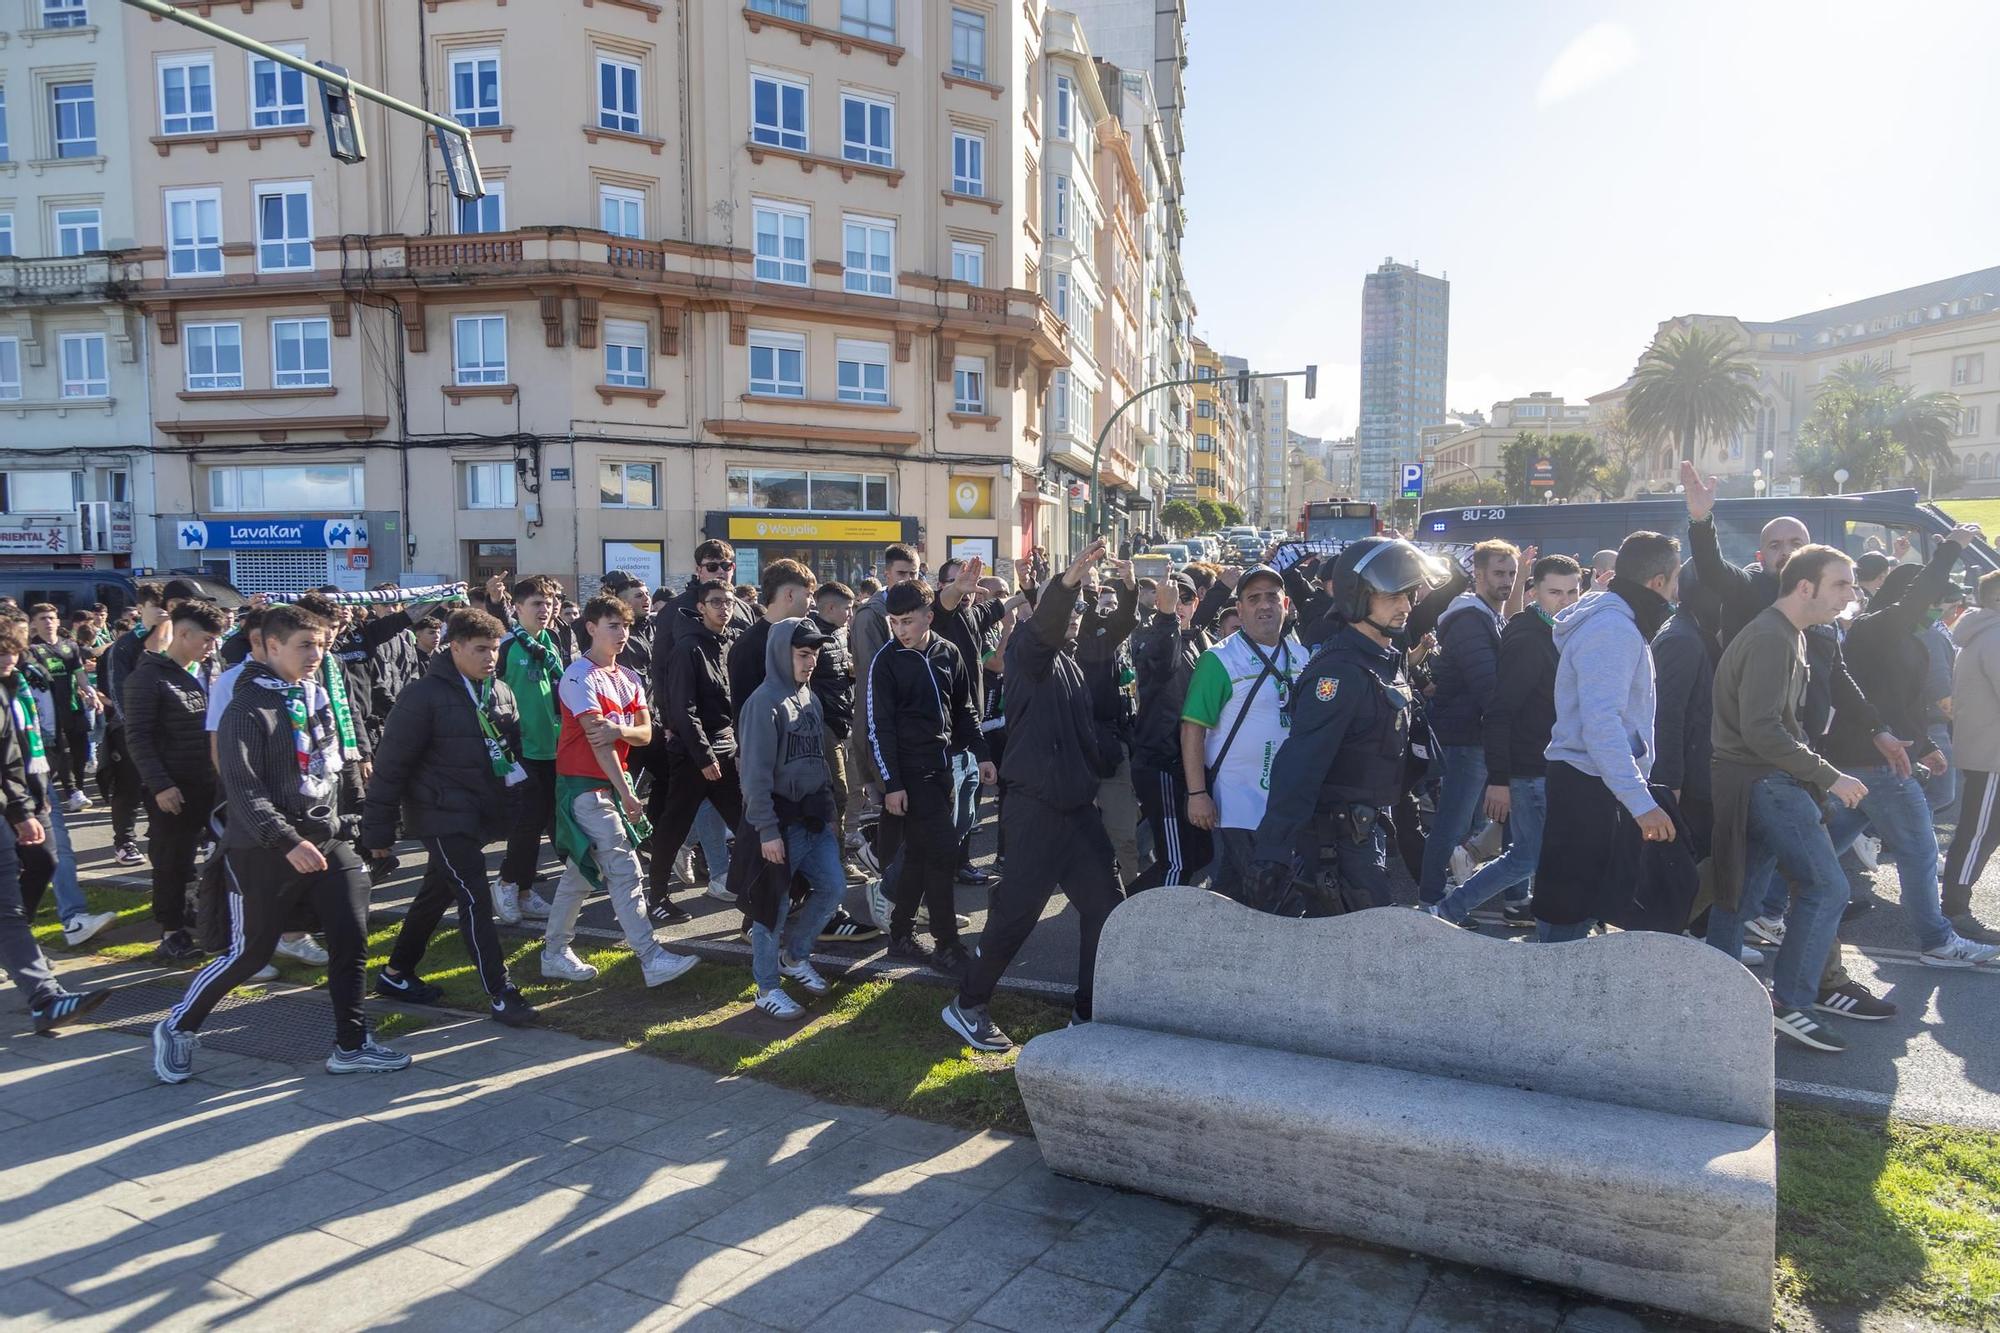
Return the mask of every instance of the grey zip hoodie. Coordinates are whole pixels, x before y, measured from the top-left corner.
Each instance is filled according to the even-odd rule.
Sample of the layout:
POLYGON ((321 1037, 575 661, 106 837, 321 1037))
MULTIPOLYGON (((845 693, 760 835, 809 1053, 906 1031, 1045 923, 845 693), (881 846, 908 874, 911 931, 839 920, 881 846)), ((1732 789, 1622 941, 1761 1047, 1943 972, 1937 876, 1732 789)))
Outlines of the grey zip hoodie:
POLYGON ((1653 661, 1628 603, 1614 592, 1592 592, 1558 614, 1551 633, 1560 654, 1555 687, 1555 724, 1544 756, 1599 778, 1635 818, 1659 807, 1647 787, 1655 754, 1654 733, 1656 691, 1653 661))
POLYGON ((2000 612, 1981 608, 1967 612, 1951 631, 1959 651, 1953 672, 1953 734, 1954 760, 1962 769, 1978 772, 2000 772, 2000 612))
POLYGON ((808 617, 784 619, 771 627, 766 646, 766 677, 742 708, 738 723, 739 765, 745 817, 765 842, 781 837, 781 827, 774 796, 796 803, 832 785, 824 750, 824 726, 820 704, 809 686, 795 683, 792 660, 794 637, 802 633, 819 634, 808 617))

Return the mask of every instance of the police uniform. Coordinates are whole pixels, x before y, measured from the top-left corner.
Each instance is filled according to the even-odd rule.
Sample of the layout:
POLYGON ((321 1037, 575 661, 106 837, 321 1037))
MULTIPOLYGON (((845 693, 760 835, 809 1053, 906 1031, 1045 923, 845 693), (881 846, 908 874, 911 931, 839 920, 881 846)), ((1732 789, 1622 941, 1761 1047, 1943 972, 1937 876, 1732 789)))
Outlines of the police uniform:
MULTIPOLYGON (((1389 905, 1393 901, 1386 866, 1388 811, 1400 795, 1412 724, 1412 693, 1404 674, 1402 651, 1381 646, 1348 623, 1342 625, 1307 665, 1292 693, 1290 734, 1272 764, 1269 801, 1256 833, 1254 882, 1249 888, 1252 904, 1287 915, 1326 914, 1326 908, 1311 909, 1291 887, 1297 869, 1325 884, 1326 876, 1313 874, 1330 860, 1341 911, 1389 905)), ((1322 903, 1335 895, 1322 890, 1322 903)))

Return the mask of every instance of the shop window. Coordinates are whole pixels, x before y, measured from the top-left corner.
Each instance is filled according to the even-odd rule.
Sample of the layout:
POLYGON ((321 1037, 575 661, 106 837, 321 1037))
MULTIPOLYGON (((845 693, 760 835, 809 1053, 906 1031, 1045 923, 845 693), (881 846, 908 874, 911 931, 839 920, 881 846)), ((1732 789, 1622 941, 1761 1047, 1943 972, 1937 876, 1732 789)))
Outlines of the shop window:
POLYGON ((891 513, 889 478, 887 474, 820 471, 732 468, 727 475, 728 506, 735 510, 765 510, 797 512, 891 513))

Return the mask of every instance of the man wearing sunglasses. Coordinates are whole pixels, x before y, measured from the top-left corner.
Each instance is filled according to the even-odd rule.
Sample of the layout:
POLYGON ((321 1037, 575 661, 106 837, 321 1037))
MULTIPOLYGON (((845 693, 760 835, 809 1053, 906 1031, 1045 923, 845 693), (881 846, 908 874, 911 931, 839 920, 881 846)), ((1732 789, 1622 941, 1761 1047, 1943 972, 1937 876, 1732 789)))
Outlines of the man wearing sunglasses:
MULTIPOLYGON (((701 620, 694 589, 702 582, 713 581, 732 587, 736 581, 734 552, 730 542, 709 538, 695 549, 695 569, 684 590, 664 605, 654 619, 652 635, 654 687, 664 696, 666 663, 674 642, 683 631, 691 629, 701 620)), ((730 628, 739 631, 750 628, 756 616, 747 606, 735 602, 730 609, 730 628)))

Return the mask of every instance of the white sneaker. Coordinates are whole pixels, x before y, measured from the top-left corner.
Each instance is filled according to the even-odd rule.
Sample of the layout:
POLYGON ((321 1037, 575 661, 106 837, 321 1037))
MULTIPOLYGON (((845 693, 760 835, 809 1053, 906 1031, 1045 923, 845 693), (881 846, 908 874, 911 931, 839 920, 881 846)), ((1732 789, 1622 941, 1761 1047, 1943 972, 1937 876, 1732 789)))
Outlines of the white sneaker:
POLYGON ((118 918, 115 912, 81 914, 64 922, 63 931, 65 944, 70 947, 80 946, 116 923, 118 918))
POLYGON ((1782 946, 1786 931, 1786 922, 1781 918, 1760 916, 1752 919, 1745 924, 1746 933, 1760 942, 1775 947, 1782 946))
POLYGON ((736 895, 729 891, 725 882, 712 878, 706 887, 706 896, 711 899, 734 905, 737 900, 736 895))
MULTIPOLYGON (((961 913, 954 913, 955 920, 958 930, 962 932, 970 929, 972 924, 971 919, 968 915, 961 913)), ((918 924, 928 929, 930 922, 927 907, 920 905, 916 910, 915 919, 918 924)), ((888 926, 886 913, 881 924, 885 930, 888 926)))
POLYGON ((544 979, 583 982, 591 981, 600 974, 597 968, 579 959, 570 948, 565 947, 559 955, 544 950, 541 955, 541 972, 544 979))
POLYGON ((691 970, 699 961, 695 956, 671 953, 663 949, 656 949, 650 956, 642 959, 642 974, 647 987, 659 986, 676 979, 691 970))
POLYGON ((1760 949, 1745 945, 1740 947, 1740 961, 1747 967, 1760 967, 1767 961, 1765 955, 1760 949))
POLYGON ((787 1021, 795 1021, 804 1015, 805 1009, 781 989, 775 988, 760 993, 755 1003, 756 1009, 772 1017, 787 1021))
POLYGON ((1449 859, 1449 870, 1456 883, 1462 886, 1472 878, 1478 867, 1470 849, 1462 845, 1453 849, 1449 859))
POLYGON ((1878 838, 1865 835, 1857 838, 1852 846, 1857 860, 1867 869, 1872 872, 1879 868, 1881 843, 1878 838))
POLYGON ((509 882, 499 881, 493 885, 492 895, 495 919, 498 923, 508 925, 519 925, 522 919, 518 887, 509 882))
POLYGON ((537 921, 546 921, 549 917, 552 909, 551 904, 540 895, 538 891, 531 890, 519 898, 519 914, 522 919, 537 921))
POLYGON ((673 871, 676 878, 691 887, 697 884, 694 862, 695 847, 691 842, 684 845, 674 860, 673 871))
POLYGON ((294 940, 280 939, 275 949, 276 954, 313 966, 325 965, 329 960, 328 952, 309 934, 294 940))
POLYGON ((79 813, 88 808, 91 803, 87 795, 80 790, 71 794, 64 802, 64 808, 67 813, 79 813))
POLYGON ((785 977, 794 980, 808 993, 814 995, 824 995, 830 988, 830 983, 814 968, 809 960, 802 959, 795 962, 785 963, 781 961, 781 974, 785 977))
POLYGON ((255 983, 269 982, 278 979, 280 973, 276 967, 268 963, 250 976, 249 981, 255 983))
POLYGON ((889 929, 892 910, 892 905, 883 890, 881 878, 875 878, 868 881, 864 891, 869 913, 877 928, 884 931, 889 929))
POLYGON ((1981 944, 1966 940, 1954 933, 1939 947, 1924 951, 1920 957, 1924 964, 1937 967, 1958 968, 1974 967, 1991 962, 2000 955, 2000 945, 1981 944))

